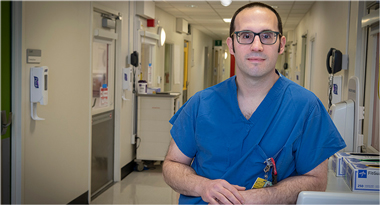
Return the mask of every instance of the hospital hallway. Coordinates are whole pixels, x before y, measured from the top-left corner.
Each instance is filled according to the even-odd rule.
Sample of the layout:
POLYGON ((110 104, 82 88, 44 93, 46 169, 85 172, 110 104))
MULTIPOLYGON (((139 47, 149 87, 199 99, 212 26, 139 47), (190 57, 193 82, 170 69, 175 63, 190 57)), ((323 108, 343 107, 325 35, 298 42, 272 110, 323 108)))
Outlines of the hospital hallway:
MULTIPOLYGON (((284 0, 261 0, 269 10, 276 10, 277 25, 259 29, 259 24, 247 27, 232 18, 238 9, 249 3, 260 7, 255 0, 191 0, 55 1, 17 1, 0 1, 0 63, 1 67, 0 78, 1 137, 0 142, 0 204, 177 204, 179 195, 163 181, 161 164, 165 158, 174 135, 191 135, 198 147, 209 138, 198 137, 204 128, 219 144, 229 146, 215 149, 219 155, 239 151, 236 133, 258 133, 249 129, 264 128, 256 122, 268 123, 270 137, 282 137, 285 129, 293 130, 293 120, 310 118, 312 108, 327 116, 321 122, 335 125, 347 146, 341 152, 367 154, 380 154, 380 33, 379 0, 350 1, 284 0), (251 60, 261 60, 263 67, 277 73, 278 80, 268 92, 258 106, 259 110, 248 122, 236 94, 238 78, 251 60), (308 96, 319 105, 307 110, 302 100, 308 96), (241 118, 248 129, 240 129, 234 120, 241 118), (293 101, 280 104, 280 94, 293 101), (212 96, 213 91, 223 93, 221 100, 212 96), (307 93, 291 92, 291 86, 307 93), (236 138, 230 138, 230 131, 235 129, 236 138), (194 126, 178 125, 195 121, 194 126), (210 107, 207 103, 210 99, 217 99, 210 107), (224 136, 233 142, 222 141, 224 136), (244 58, 250 54, 256 58, 244 58), (279 120, 267 120, 276 116, 279 120), (176 133, 176 127, 184 128, 176 133), (281 109, 273 108, 276 103, 281 109), (246 38, 240 43, 240 36, 246 38), (257 42, 258 50, 253 49, 257 42), (242 116, 233 118, 236 113, 242 116)), ((350 199, 348 195, 355 192, 349 181, 343 181, 343 156, 336 156, 335 173, 331 171, 330 183, 337 180, 341 186, 335 189, 344 195, 333 194, 336 199, 350 199)), ((320 132, 304 131, 303 136, 309 138, 309 134, 331 133, 322 125, 320 132)), ((238 160, 226 160, 220 162, 227 167, 238 160)), ((271 140, 271 148, 282 145, 278 140, 271 140)), ((308 150, 309 145, 318 146, 312 143, 293 148, 308 150)), ((379 184, 362 186, 373 186, 374 193, 379 193, 379 184)), ((358 199, 367 198, 365 194, 353 195, 358 199)), ((183 143, 194 151, 193 143, 183 143)), ((253 145, 247 142, 241 149, 253 145)))
POLYGON ((172 190, 164 181, 162 174, 162 165, 157 165, 146 170, 140 172, 134 171, 122 180, 113 184, 112 186, 89 203, 91 204, 178 204, 178 200, 179 194, 172 190))

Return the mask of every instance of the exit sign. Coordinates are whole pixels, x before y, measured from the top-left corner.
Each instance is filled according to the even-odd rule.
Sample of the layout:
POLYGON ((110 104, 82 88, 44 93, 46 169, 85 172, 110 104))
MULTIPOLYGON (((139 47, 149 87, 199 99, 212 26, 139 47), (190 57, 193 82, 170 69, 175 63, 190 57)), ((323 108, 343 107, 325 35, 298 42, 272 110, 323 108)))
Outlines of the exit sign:
POLYGON ((222 40, 215 40, 215 46, 222 46, 222 40))

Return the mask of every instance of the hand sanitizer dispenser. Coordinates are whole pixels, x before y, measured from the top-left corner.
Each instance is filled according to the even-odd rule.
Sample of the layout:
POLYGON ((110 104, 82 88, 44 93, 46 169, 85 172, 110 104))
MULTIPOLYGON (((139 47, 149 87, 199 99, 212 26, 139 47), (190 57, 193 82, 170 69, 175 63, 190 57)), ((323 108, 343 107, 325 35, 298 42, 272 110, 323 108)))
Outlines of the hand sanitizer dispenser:
POLYGON ((346 148, 344 148, 343 152, 351 152, 355 151, 354 148, 354 101, 352 100, 347 100, 332 105, 329 111, 330 116, 346 144, 346 148))
POLYGON ((42 105, 47 105, 48 101, 48 68, 47 66, 43 66, 41 67, 32 67, 30 71, 30 88, 31 110, 31 115, 32 119, 37 120, 44 120, 43 118, 39 118, 37 115, 37 103, 39 103, 42 105))
POLYGON ((122 71, 122 86, 123 92, 122 99, 124 100, 128 100, 124 95, 124 91, 127 90, 131 91, 131 86, 132 72, 131 68, 123 68, 122 71))

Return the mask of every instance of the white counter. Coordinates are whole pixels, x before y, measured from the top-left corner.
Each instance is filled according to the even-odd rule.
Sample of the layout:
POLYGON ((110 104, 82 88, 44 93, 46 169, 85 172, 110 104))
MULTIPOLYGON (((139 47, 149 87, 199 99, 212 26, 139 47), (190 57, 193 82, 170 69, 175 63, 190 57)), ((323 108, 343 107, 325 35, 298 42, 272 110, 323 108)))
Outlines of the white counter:
POLYGON ((350 188, 344 181, 343 177, 336 177, 334 173, 331 169, 331 162, 329 159, 329 163, 328 182, 326 192, 307 191, 303 191, 298 195, 297 204, 379 204, 379 192, 352 192, 350 188))

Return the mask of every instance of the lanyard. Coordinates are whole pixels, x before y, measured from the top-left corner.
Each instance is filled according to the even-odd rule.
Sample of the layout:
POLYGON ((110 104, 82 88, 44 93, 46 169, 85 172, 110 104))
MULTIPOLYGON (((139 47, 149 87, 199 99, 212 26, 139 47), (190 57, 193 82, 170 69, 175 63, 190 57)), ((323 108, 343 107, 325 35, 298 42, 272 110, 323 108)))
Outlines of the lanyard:
POLYGON ((272 171, 272 175, 273 185, 277 183, 277 170, 275 160, 271 157, 272 158, 268 158, 264 163, 266 163, 266 167, 264 168, 265 176, 265 180, 268 180, 268 172, 270 171, 271 167, 273 167, 272 171))

